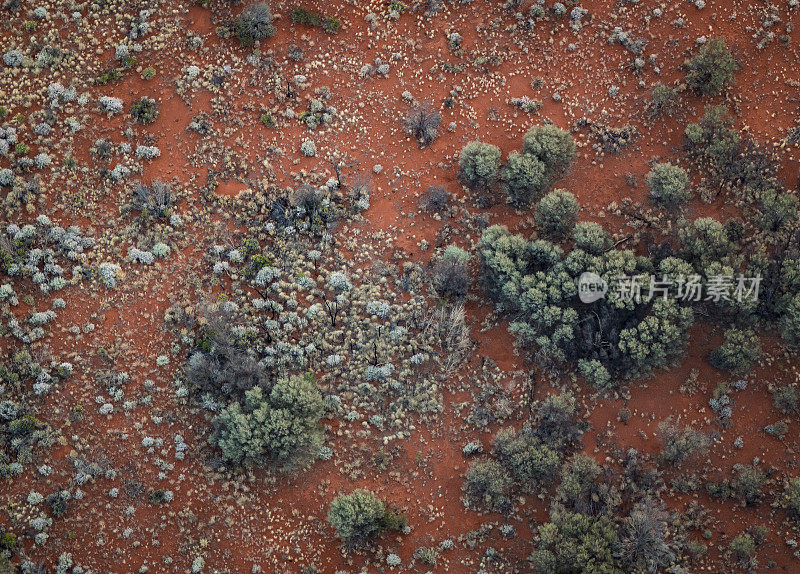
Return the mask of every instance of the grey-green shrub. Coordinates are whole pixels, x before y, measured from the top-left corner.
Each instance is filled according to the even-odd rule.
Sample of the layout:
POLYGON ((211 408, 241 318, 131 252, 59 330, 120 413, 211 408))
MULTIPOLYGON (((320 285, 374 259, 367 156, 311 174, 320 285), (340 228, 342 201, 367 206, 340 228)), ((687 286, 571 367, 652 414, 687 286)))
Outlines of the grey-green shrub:
POLYGON ((215 429, 211 441, 222 450, 225 461, 236 466, 258 466, 269 464, 282 469, 288 469, 310 459, 321 448, 323 431, 319 421, 324 411, 322 396, 311 376, 296 376, 278 380, 267 395, 258 386, 246 391, 243 402, 232 402, 213 419, 215 429))
POLYGON ((734 80, 734 74, 740 67, 722 38, 713 38, 700 48, 698 52, 687 65, 686 82, 691 89, 700 95, 718 95, 734 80))
POLYGON ((551 124, 533 126, 524 136, 523 153, 534 156, 544 163, 549 175, 555 174, 568 168, 576 154, 575 143, 570 133, 551 124))
POLYGON ((691 191, 689 187, 689 178, 685 171, 680 167, 667 163, 656 163, 645 178, 647 184, 652 198, 656 201, 669 206, 675 206, 689 199, 691 195, 691 191))
POLYGON ((256 41, 260 41, 274 36, 277 31, 273 23, 273 16, 270 8, 268 4, 264 2, 258 2, 244 9, 234 22, 234 30, 242 45, 247 46, 253 45, 256 41))
POLYGON ((492 510, 501 510, 510 507, 508 495, 511 484, 511 479, 507 470, 498 462, 494 460, 472 462, 467 471, 464 486, 465 498, 472 504, 483 505, 492 510))
POLYGON ((459 177, 471 188, 486 188, 490 186, 497 180, 501 157, 500 149, 494 145, 478 141, 466 143, 459 156, 459 177))
POLYGON ((599 255, 610 249, 612 243, 610 234, 599 224, 595 222, 581 222, 574 226, 573 234, 573 238, 576 248, 580 249, 594 255, 599 255))
POLYGON ((328 518, 329 523, 336 529, 336 534, 349 546, 355 546, 387 530, 403 530, 407 523, 405 517, 386 508, 385 503, 369 490, 359 489, 347 494, 340 494, 332 502, 329 509, 328 518))
POLYGON ((724 343, 712 351, 709 359, 712 365, 720 369, 728 370, 735 374, 743 374, 749 371, 755 362, 760 358, 762 353, 760 339, 753 330, 732 328, 725 331, 724 338, 724 343))
POLYGON ((502 173, 504 190, 508 197, 509 203, 517 207, 528 206, 539 198, 545 187, 547 181, 546 168, 545 164, 534 156, 527 154, 520 154, 515 152, 510 154, 502 173))
POLYGON ((561 189, 557 189, 545 195, 536 205, 534 216, 536 222, 545 234, 555 237, 567 236, 575 226, 579 209, 579 205, 574 195, 561 189))

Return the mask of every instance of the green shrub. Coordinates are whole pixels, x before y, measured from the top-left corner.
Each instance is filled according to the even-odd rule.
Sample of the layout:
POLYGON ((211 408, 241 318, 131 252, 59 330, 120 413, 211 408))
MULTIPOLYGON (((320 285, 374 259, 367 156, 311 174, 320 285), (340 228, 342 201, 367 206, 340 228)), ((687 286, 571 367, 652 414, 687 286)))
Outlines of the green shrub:
POLYGON ((789 299, 788 304, 779 319, 778 327, 781 336, 788 345, 795 346, 800 345, 800 292, 789 299))
POLYGON ((332 502, 329 509, 328 518, 329 523, 335 528, 337 536, 351 547, 362 543, 390 529, 403 530, 407 524, 405 518, 387 509, 383 501, 378 498, 375 494, 367 490, 360 489, 347 494, 340 494, 332 502))
POLYGON ((536 205, 534 216, 536 222, 545 234, 554 237, 563 237, 569 235, 576 223, 579 209, 579 205, 574 195, 566 191, 558 189, 545 195, 536 205))
POLYGON ((654 88, 652 92, 652 100, 646 105, 651 118, 655 118, 663 115, 672 116, 677 110, 677 102, 679 97, 679 93, 675 88, 666 85, 662 83, 658 83, 654 88))
POLYGON ((520 154, 515 152, 510 154, 507 162, 503 169, 503 187, 510 203, 515 206, 520 207, 528 206, 539 198, 545 187, 547 181, 545 164, 534 156, 527 154, 520 154))
POLYGON ((798 410, 798 406, 800 399, 800 394, 796 385, 792 384, 778 387, 772 390, 773 402, 773 406, 781 412, 788 415, 795 414, 798 410))
POLYGON ((594 387, 599 390, 604 390, 614 387, 613 382, 607 369, 601 362, 596 359, 588 360, 582 359, 578 361, 578 369, 582 376, 594 387))
POLYGON ((319 421, 324 411, 322 397, 311 376, 296 376, 277 381, 266 397, 259 386, 246 391, 243 403, 237 401, 230 404, 213 419, 215 430, 211 442, 221 448, 225 461, 235 466, 256 466, 271 464, 283 469, 291 468, 308 459, 320 449, 323 433, 319 421))
POLYGON ((756 548, 755 542, 752 536, 748 533, 744 533, 739 535, 731 541, 730 548, 734 556, 741 565, 749 565, 755 552, 756 548))
POLYGON ((523 153, 532 155, 544 163, 549 177, 565 170, 569 167, 576 154, 576 146, 570 133, 551 124, 533 126, 524 136, 523 147, 523 153))
POLYGON ((715 164, 720 165, 731 159, 739 146, 741 137, 738 131, 732 127, 733 121, 728 114, 726 106, 707 106, 703 116, 698 123, 689 123, 684 132, 691 152, 703 159, 709 160, 715 164))
POLYGON ((341 20, 337 18, 333 17, 325 17, 322 21, 321 27, 326 33, 333 34, 337 34, 341 27, 341 20))
POLYGON ((668 206, 675 206, 684 202, 689 199, 691 195, 691 191, 689 187, 689 178, 685 171, 681 168, 668 163, 659 163, 654 165, 646 177, 645 180, 649 188, 651 197, 656 201, 668 206))
POLYGON ((497 179, 501 156, 500 149, 496 146, 478 141, 474 141, 466 144, 461 151, 459 158, 459 176, 470 188, 489 188, 497 179))
POLYGON ((749 506, 757 504, 760 500, 762 496, 762 490, 765 480, 764 472, 753 466, 745 466, 739 470, 736 476, 731 482, 731 486, 734 493, 737 498, 749 506))
POLYGON ((274 36, 277 31, 273 23, 273 17, 269 5, 263 2, 258 2, 242 10, 244 11, 234 20, 233 27, 236 35, 243 46, 252 46, 256 41, 260 41, 274 36))
POLYGON ((599 224, 595 222, 580 222, 574 227, 573 234, 573 238, 576 248, 580 249, 594 255, 600 255, 611 248, 612 242, 610 234, 599 224))
POLYGON ((158 116, 159 112, 157 104, 155 100, 147 97, 142 97, 133 103, 131 111, 131 115, 136 122, 143 124, 151 124, 158 116))
POLYGON ((297 7, 291 11, 290 16, 293 22, 309 26, 316 27, 322 25, 322 18, 319 14, 302 7, 297 7))
POLYGON ((800 520, 800 478, 793 478, 785 485, 784 495, 782 501, 783 505, 790 517, 796 520, 800 520))
POLYGON ((728 370, 735 374, 743 374, 749 371, 762 355, 760 339, 754 331, 747 329, 743 330, 732 328, 725 331, 723 344, 712 351, 709 358, 712 365, 719 369, 728 370))
POLYGON ((551 513, 550 523, 539 526, 539 541, 536 549, 529 558, 535 571, 541 574, 567 574, 583 572, 618 574, 622 571, 615 554, 619 542, 614 523, 606 516, 592 516, 560 510, 551 513))
POLYGON ((485 461, 475 461, 471 463, 467 471, 464 486, 465 497, 472 504, 485 506, 491 510, 500 510, 507 509, 510 505, 508 494, 511 484, 511 480, 508 473, 499 462, 492 460, 485 461))
POLYGON ((718 95, 734 80, 734 73, 740 68, 722 38, 713 38, 703 45, 695 56, 687 65, 686 82, 689 87, 699 95, 718 95))
POLYGON ((496 434, 492 446, 493 454, 502 465, 508 469, 515 482, 523 489, 530 490, 537 484, 548 485, 557 477, 561 462, 561 458, 558 452, 541 443, 528 428, 516 433, 513 429, 503 429, 496 434))
POLYGON ((659 424, 659 433, 662 444, 662 451, 660 455, 660 460, 671 465, 679 466, 693 458, 703 454, 707 451, 710 443, 708 436, 689 427, 681 428, 668 419, 659 424))

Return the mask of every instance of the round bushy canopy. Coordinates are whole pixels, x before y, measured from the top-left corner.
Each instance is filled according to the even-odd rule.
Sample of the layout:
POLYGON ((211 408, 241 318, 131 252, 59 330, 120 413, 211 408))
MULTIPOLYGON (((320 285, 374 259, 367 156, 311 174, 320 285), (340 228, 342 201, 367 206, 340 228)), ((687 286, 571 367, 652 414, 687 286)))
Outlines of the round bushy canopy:
POLYGON ((689 178, 685 171, 680 167, 667 162, 655 164, 645 179, 653 199, 662 203, 671 206, 677 205, 689 199, 691 192, 689 188, 689 178))
POLYGON ((578 216, 579 205, 574 195, 566 191, 557 189, 544 196, 536 206, 534 215, 536 223, 541 227, 544 232, 552 236, 559 237, 568 235, 574 226, 578 216))
POLYGON ((595 222, 581 222, 576 225, 573 232, 573 237, 576 247, 594 255, 600 255, 611 247, 611 236, 601 225, 595 222))
POLYGON ((270 8, 268 4, 264 2, 258 2, 244 9, 234 23, 235 32, 242 44, 248 46, 252 45, 257 41, 272 37, 276 34, 276 27, 272 24, 273 16, 270 8))
POLYGON ((544 188, 546 181, 546 166, 537 158, 528 154, 511 153, 503 172, 503 187, 511 204, 517 206, 527 206, 537 199, 544 188))
POLYGON ((533 126, 524 136, 523 153, 535 156, 544 163, 548 171, 552 172, 567 168, 575 155, 576 147, 572 137, 567 131, 563 130, 552 124, 533 126))
POLYGON ((703 95, 716 95, 721 93, 734 78, 734 74, 739 68, 738 64, 722 39, 714 38, 707 42, 687 65, 686 81, 689 87, 697 93, 703 95))
POLYGON ((501 156, 500 149, 496 146, 478 141, 466 143, 460 154, 459 161, 459 175, 469 187, 487 187, 493 184, 497 178, 501 156))
POLYGON ((331 524, 336 530, 337 536, 346 541, 351 542, 362 539, 368 538, 381 532, 386 511, 384 503, 373 493, 367 490, 360 489, 348 494, 343 494, 336 497, 332 502, 329 510, 328 519, 331 524))
POLYGON ((318 451, 322 443, 322 431, 319 421, 324 411, 322 397, 312 377, 295 376, 277 381, 266 397, 261 387, 254 387, 246 392, 243 404, 238 402, 231 403, 214 418, 215 431, 211 442, 221 448, 225 461, 236 466, 257 466, 271 463, 285 468, 289 468, 318 451))

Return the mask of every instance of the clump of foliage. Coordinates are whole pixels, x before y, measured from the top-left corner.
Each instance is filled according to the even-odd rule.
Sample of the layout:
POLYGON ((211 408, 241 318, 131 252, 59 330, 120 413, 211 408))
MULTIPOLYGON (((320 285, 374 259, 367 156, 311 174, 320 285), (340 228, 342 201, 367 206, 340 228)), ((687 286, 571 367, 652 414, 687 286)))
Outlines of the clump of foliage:
POLYGON ((467 500, 472 504, 479 504, 493 510, 501 511, 510 507, 510 500, 508 495, 511 484, 511 479, 506 469, 498 462, 494 460, 482 460, 471 463, 467 471, 464 483, 464 493, 467 500))
POLYGON ((258 466, 269 465, 284 469, 294 468, 300 463, 308 460, 319 451, 322 444, 323 431, 319 421, 324 411, 322 397, 313 378, 309 375, 291 377, 278 380, 267 393, 257 386, 245 392, 243 401, 230 403, 213 420, 215 430, 210 442, 221 448, 225 461, 235 466, 258 466))
POLYGON ((159 112, 157 104, 153 98, 143 97, 133 103, 131 111, 131 115, 136 122, 143 124, 149 124, 155 121, 158 116, 159 112))
POLYGON ((338 32, 341 27, 341 22, 338 18, 332 17, 325 17, 304 7, 297 7, 291 11, 290 16, 293 22, 313 27, 321 27, 326 32, 330 34, 334 34, 338 32))
POLYGON ((243 46, 251 46, 257 42, 274 36, 277 31, 273 23, 273 16, 270 8, 268 4, 264 2, 258 2, 244 9, 242 13, 234 20, 233 27, 236 35, 243 46))
POLYGON ((328 515, 328 521, 335 528, 337 536, 345 542, 348 547, 358 546, 388 530, 403 530, 407 524, 405 517, 387 508, 384 502, 373 493, 367 490, 360 489, 347 494, 340 494, 331 503, 328 515))
POLYGON ((488 188, 495 183, 498 176, 501 155, 499 147, 479 141, 473 141, 466 144, 459 155, 459 176, 470 188, 488 188))
POLYGON ((172 204, 174 200, 170 185, 157 179, 149 185, 139 182, 134 190, 134 195, 132 201, 132 207, 137 211, 141 212, 142 217, 167 218, 172 212, 172 204))
POLYGON ((711 364, 717 368, 730 371, 735 374, 743 374, 749 371, 762 355, 760 339, 753 330, 732 328, 725 331, 724 338, 724 343, 712 351, 709 358, 711 364))
POLYGON ((734 478, 731 482, 731 487, 735 496, 744 503, 749 506, 757 504, 760 500, 762 496, 762 490, 765 480, 765 475, 761 470, 753 466, 744 466, 739 470, 734 478))
POLYGON ((441 122, 441 116, 434 108, 430 102, 425 102, 416 105, 411 109, 406 117, 404 125, 406 131, 419 142, 420 147, 424 147, 432 143, 438 136, 438 132, 441 122))
POLYGON ((667 163, 656 163, 646 176, 645 180, 649 188, 651 197, 656 201, 665 205, 673 207, 678 205, 689 199, 691 195, 688 176, 684 169, 667 162, 667 163))
POLYGON ((439 297, 449 301, 465 299, 471 283, 468 266, 469 254, 465 251, 455 246, 449 246, 441 257, 437 258, 433 265, 432 274, 432 285, 439 297))
POLYGON ((510 203, 518 207, 527 206, 536 201, 552 181, 564 173, 569 167, 575 155, 575 144, 570 134, 554 125, 546 124, 532 127, 524 136, 522 153, 511 153, 503 170, 503 186, 510 203))
POLYGON ((674 466, 680 466, 693 458, 706 452, 710 443, 708 436, 689 427, 682 428, 669 419, 659 424, 659 433, 662 444, 662 451, 659 458, 664 462, 674 466))
POLYGON ((675 88, 666 85, 662 83, 658 83, 653 89, 651 99, 647 104, 647 111, 650 117, 654 119, 662 115, 671 116, 677 111, 678 106, 679 92, 675 88))
POLYGON ((551 513, 550 522, 539 527, 539 541, 536 549, 529 558, 535 571, 542 574, 549 573, 594 572, 615 573, 622 572, 615 557, 615 553, 619 540, 613 521, 605 516, 593 516, 562 510, 551 513))
MULTIPOLYGON (((597 360, 607 371, 611 378, 637 376, 668 365, 682 354, 693 318, 692 310, 671 299, 655 298, 651 301, 624 296, 619 290, 609 292, 589 307, 580 303, 577 294, 578 277, 585 272, 593 272, 611 284, 621 275, 632 276, 650 273, 652 263, 629 250, 605 249, 607 241, 598 237, 597 253, 592 253, 577 246, 567 254, 558 246, 546 240, 529 240, 501 226, 493 226, 484 231, 479 244, 486 289, 501 310, 512 316, 511 329, 523 345, 529 345, 543 362, 555 366, 562 363, 597 360)), ((595 250, 586 241, 583 246, 595 250)))
POLYGON ((712 38, 702 46, 696 55, 687 63, 686 84, 699 95, 718 95, 734 80, 734 73, 740 68, 723 39, 719 38, 712 38))
POLYGON ((579 205, 574 195, 566 191, 557 189, 544 196, 535 207, 534 217, 537 224, 547 235, 557 238, 568 236, 573 229, 577 220, 579 205))
POLYGON ((796 385, 783 385, 772 390, 773 404, 780 412, 789 415, 796 413, 800 404, 800 394, 796 385))
POLYGON ((503 169, 503 187, 510 203, 518 207, 527 206, 537 199, 543 190, 546 182, 546 167, 539 159, 532 155, 512 152, 509 157, 507 162, 503 169))

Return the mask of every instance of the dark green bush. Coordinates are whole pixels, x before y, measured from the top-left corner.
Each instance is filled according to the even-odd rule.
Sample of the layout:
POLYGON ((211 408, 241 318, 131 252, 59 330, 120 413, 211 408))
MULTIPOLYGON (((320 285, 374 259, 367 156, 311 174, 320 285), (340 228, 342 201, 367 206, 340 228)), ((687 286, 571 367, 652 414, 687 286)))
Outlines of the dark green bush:
POLYGON ((258 2, 244 9, 242 13, 235 19, 233 27, 236 35, 243 46, 252 46, 256 41, 260 41, 274 36, 277 31, 273 23, 273 16, 270 8, 268 4, 264 2, 258 2))
POLYGON ((350 547, 361 544, 389 529, 402 530, 407 524, 406 518, 387 509, 385 503, 373 493, 367 490, 360 489, 347 494, 340 494, 331 503, 328 515, 328 521, 336 530, 336 535, 350 547))
POLYGON ((762 353, 760 339, 753 330, 732 328, 725 331, 723 344, 712 351, 709 358, 712 365, 717 368, 727 370, 740 375, 748 372, 761 356, 762 353))
POLYGON ((496 146, 478 141, 473 141, 466 144, 461 151, 459 158, 459 176, 470 188, 489 188, 497 179, 501 156, 500 149, 496 146))
POLYGON ((656 201, 668 206, 675 206, 684 202, 690 198, 691 194, 689 187, 689 178, 685 171, 681 168, 668 163, 656 163, 647 175, 645 179, 649 189, 651 197, 656 201))
POLYGON ((701 95, 718 95, 734 80, 734 73, 740 68, 722 38, 713 38, 703 45, 695 56, 687 65, 686 81, 688 86, 697 93, 701 95))
POLYGON ((574 195, 561 189, 556 189, 543 197, 536 205, 534 216, 536 222, 545 234, 556 238, 568 236, 574 227, 577 220, 579 205, 574 195))

